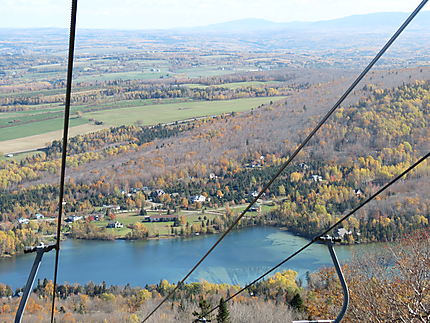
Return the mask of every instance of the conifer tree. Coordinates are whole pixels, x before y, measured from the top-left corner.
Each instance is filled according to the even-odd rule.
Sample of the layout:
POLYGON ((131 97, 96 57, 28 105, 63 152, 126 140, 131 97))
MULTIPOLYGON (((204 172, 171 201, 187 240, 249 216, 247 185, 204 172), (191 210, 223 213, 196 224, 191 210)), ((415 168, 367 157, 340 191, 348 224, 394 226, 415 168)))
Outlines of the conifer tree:
POLYGON ((230 321, 230 315, 227 306, 226 301, 225 303, 224 298, 221 298, 220 301, 218 309, 218 313, 216 318, 218 323, 229 323, 230 321))

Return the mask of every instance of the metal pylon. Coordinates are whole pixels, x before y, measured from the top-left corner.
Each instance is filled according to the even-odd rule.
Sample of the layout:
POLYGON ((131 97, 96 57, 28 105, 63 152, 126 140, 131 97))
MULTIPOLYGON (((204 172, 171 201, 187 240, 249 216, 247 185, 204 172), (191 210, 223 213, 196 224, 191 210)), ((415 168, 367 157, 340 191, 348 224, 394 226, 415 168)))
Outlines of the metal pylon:
POLYGON ((15 323, 21 323, 23 314, 29 297, 31 292, 34 281, 39 268, 44 253, 55 249, 56 245, 44 245, 43 243, 38 246, 30 248, 24 250, 25 253, 29 253, 36 252, 36 256, 31 270, 20 302, 15 318, 15 323))
POLYGON ((348 307, 349 301, 349 293, 347 285, 342 271, 337 257, 335 252, 333 246, 335 242, 340 242, 341 240, 340 238, 336 238, 329 236, 324 236, 326 237, 321 237, 317 240, 322 242, 327 245, 331 257, 336 270, 338 276, 340 280, 343 291, 343 304, 340 312, 335 320, 316 320, 308 321, 310 320, 293 321, 293 323, 333 323, 331 322, 337 323, 341 322, 346 313, 348 307))

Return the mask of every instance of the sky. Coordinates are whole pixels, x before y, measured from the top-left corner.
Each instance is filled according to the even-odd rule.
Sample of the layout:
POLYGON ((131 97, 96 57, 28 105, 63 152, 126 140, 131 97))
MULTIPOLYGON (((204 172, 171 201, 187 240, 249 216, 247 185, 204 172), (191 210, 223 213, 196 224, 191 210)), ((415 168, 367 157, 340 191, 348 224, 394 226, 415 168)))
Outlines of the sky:
MULTIPOLYGON (((199 26, 247 18, 259 18, 279 22, 328 20, 356 14, 364 14, 376 12, 410 12, 419 4, 420 0, 274 0, 131 0, 78 0, 78 28, 129 29, 164 29, 199 26)), ((0 28, 60 27, 68 29, 70 17, 70 0, 0 0, 0 28)), ((430 10, 429 3, 424 10, 430 10)))

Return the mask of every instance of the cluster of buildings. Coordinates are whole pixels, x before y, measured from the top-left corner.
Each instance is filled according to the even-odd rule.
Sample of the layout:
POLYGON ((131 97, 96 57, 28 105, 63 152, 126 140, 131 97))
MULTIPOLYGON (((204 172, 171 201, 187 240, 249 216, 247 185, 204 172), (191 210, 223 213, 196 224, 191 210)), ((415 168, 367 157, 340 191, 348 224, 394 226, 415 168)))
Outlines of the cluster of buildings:
MULTIPOLYGON (((44 220, 45 218, 45 216, 44 215, 40 213, 36 213, 33 217, 32 215, 32 219, 39 220, 44 220)), ((18 219, 18 223, 21 224, 28 224, 30 221, 30 219, 22 217, 18 219)))

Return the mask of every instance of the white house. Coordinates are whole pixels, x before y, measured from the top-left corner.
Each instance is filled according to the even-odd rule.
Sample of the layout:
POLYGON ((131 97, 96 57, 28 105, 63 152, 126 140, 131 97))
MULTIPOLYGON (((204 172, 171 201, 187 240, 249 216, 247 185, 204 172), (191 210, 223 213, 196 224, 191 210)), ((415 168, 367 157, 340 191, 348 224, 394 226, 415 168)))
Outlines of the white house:
POLYGON ((22 218, 22 217, 18 219, 18 222, 21 224, 28 224, 30 222, 29 219, 25 218, 22 218))
POLYGON ((323 179, 322 176, 318 175, 311 175, 311 178, 310 176, 309 180, 313 180, 315 182, 322 182, 323 179))
POLYGON ((161 196, 165 194, 165 191, 161 189, 156 189, 155 192, 157 196, 161 196))
POLYGON ((68 217, 67 218, 65 221, 66 222, 75 222, 79 220, 81 220, 84 218, 81 216, 72 215, 68 217))
POLYGON ((123 224, 117 221, 113 222, 112 222, 107 225, 107 228, 115 228, 115 229, 119 228, 123 228, 123 224))
POLYGON ((309 167, 306 163, 300 163, 299 166, 301 168, 305 170, 310 168, 309 167))
POLYGON ((352 233, 352 231, 349 231, 344 228, 339 228, 338 230, 337 228, 336 235, 339 237, 343 239, 345 236, 346 235, 351 235, 352 233))
POLYGON ((190 199, 191 203, 200 202, 202 203, 206 201, 206 197, 202 195, 195 195, 196 196, 192 196, 190 199))
POLYGON ((363 194, 363 192, 359 189, 354 189, 354 194, 357 196, 362 196, 363 194))

